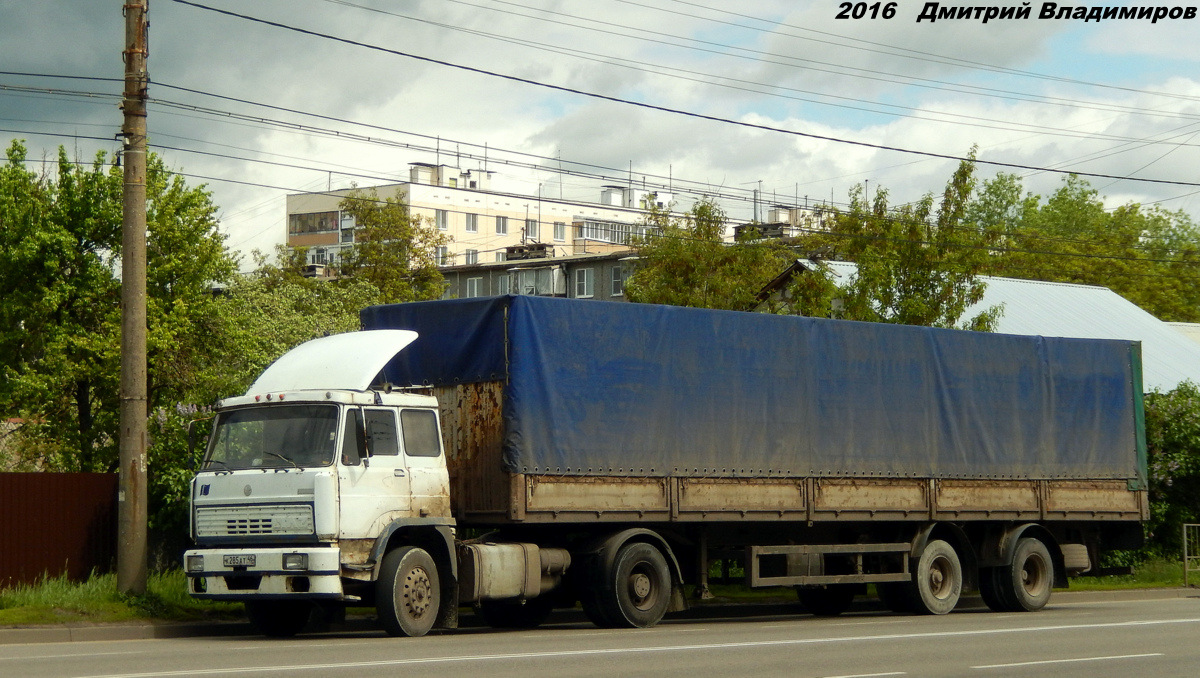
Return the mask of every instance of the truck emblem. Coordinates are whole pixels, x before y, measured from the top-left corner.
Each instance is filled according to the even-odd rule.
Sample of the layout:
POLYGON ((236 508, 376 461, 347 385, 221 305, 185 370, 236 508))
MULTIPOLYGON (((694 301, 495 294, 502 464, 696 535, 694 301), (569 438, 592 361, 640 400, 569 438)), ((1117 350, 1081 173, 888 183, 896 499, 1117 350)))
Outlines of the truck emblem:
POLYGON ((243 490, 244 495, 249 497, 252 493, 252 489, 250 485, 246 485, 243 490))

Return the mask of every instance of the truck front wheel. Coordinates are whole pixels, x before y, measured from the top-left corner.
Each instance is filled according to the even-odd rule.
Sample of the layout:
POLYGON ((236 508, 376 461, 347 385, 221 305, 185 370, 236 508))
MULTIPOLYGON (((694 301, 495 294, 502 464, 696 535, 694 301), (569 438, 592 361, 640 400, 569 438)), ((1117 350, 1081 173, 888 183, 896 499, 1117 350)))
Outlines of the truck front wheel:
POLYGON ((403 546, 388 552, 381 563, 381 573, 376 585, 376 605, 380 622, 390 636, 423 636, 431 629, 438 615, 440 604, 440 581, 434 560, 425 550, 412 546, 403 546))
POLYGON ((946 614, 953 610, 960 598, 963 581, 963 574, 961 564, 956 552, 950 544, 942 540, 934 540, 927 543, 919 559, 915 574, 917 612, 929 614, 946 614))
POLYGON ((662 553, 652 545, 642 542, 631 542, 621 547, 616 556, 607 575, 604 599, 605 620, 618 627, 643 628, 657 624, 666 612, 671 597, 673 584, 669 567, 662 553))

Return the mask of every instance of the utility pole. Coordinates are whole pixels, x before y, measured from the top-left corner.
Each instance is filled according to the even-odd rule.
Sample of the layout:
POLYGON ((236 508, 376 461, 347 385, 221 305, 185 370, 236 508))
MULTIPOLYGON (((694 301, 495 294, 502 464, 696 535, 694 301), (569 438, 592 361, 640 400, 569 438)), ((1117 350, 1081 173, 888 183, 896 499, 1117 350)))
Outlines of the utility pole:
POLYGON ((148 561, 147 552, 148 503, 147 498, 147 385, 146 239, 147 93, 149 79, 146 66, 148 51, 147 0, 125 0, 126 35, 124 52, 125 80, 123 104, 124 122, 122 129, 124 165, 122 244, 122 324, 120 405, 117 587, 120 592, 143 595, 146 590, 148 561))

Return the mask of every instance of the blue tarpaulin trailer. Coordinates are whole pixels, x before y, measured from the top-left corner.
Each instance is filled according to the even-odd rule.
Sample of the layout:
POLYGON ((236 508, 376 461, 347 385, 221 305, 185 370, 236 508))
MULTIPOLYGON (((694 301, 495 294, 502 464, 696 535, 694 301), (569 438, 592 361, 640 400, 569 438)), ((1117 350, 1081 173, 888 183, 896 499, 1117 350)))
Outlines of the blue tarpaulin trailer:
POLYGON ((386 367, 384 377, 393 384, 445 387, 490 382, 501 385, 503 409, 502 467, 510 473, 581 476, 744 478, 753 477, 1124 480, 1135 490, 1145 485, 1139 346, 1136 342, 1022 336, 688 308, 522 296, 507 296, 369 307, 361 313, 364 329, 415 329, 419 338, 386 367))

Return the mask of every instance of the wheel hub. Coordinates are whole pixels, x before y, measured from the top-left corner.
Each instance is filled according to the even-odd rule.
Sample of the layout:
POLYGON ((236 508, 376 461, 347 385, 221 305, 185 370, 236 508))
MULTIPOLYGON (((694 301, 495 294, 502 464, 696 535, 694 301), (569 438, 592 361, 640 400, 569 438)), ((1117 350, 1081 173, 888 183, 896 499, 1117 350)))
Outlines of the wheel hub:
POLYGON ((650 594, 652 588, 650 579, 646 574, 638 573, 632 577, 631 585, 631 589, 635 596, 640 599, 644 598, 650 594))
POLYGON ((428 574, 422 568, 414 568, 405 578, 403 597, 405 606, 414 617, 418 617, 422 615, 428 610, 432 596, 432 590, 428 574))

